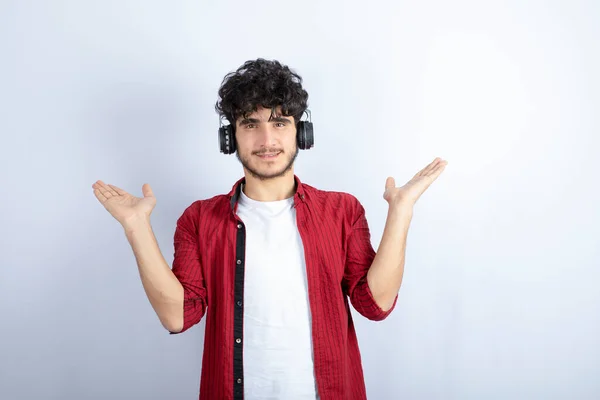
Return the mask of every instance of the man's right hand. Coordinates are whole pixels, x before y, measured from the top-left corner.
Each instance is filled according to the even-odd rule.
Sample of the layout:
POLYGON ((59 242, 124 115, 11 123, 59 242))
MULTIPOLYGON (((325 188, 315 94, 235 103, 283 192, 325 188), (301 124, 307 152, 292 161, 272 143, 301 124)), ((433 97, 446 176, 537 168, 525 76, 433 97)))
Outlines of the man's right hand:
POLYGON ((152 211, 156 204, 156 199, 153 194, 151 187, 147 183, 142 186, 143 198, 138 198, 119 188, 113 185, 107 184, 98 179, 92 186, 95 196, 110 214, 125 227, 130 224, 134 223, 142 217, 149 218, 152 211))
POLYGON ((156 203, 156 199, 149 184, 142 185, 143 198, 136 197, 117 187, 98 180, 92 186, 96 197, 111 215, 121 223, 134 253, 143 286, 147 296, 162 325, 171 332, 181 332, 184 324, 184 288, 167 263, 161 252, 151 226, 149 218, 156 203))

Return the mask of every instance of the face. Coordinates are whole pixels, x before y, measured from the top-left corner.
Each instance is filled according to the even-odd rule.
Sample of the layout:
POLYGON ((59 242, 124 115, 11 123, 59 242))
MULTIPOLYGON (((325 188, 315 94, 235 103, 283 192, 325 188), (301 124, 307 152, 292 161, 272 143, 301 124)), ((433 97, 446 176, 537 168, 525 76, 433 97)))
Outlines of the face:
POLYGON ((299 149, 296 143, 296 128, 293 116, 281 116, 279 106, 276 110, 276 117, 271 118, 271 109, 258 107, 257 111, 247 116, 248 118, 239 117, 236 123, 236 154, 246 171, 256 178, 262 180, 266 180, 279 177, 291 170, 299 149))

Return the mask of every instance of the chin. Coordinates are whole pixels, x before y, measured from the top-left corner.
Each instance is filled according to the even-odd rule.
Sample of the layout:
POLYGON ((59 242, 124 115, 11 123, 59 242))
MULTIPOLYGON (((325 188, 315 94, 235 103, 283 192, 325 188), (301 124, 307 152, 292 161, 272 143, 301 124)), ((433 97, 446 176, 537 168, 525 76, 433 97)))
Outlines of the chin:
POLYGON ((298 153, 298 149, 293 153, 289 153, 284 150, 274 160, 270 161, 262 159, 255 154, 251 153, 249 157, 241 157, 237 151, 236 156, 247 172, 254 177, 261 180, 265 180, 277 178, 282 176, 289 172, 293 168, 293 164, 298 153), (291 158, 287 154, 294 154, 291 158))
POLYGON ((269 166, 259 165, 258 166, 244 165, 245 169, 254 177, 261 180, 265 180, 278 178, 285 175, 287 173, 292 169, 292 165, 282 167, 281 165, 273 165, 269 166))

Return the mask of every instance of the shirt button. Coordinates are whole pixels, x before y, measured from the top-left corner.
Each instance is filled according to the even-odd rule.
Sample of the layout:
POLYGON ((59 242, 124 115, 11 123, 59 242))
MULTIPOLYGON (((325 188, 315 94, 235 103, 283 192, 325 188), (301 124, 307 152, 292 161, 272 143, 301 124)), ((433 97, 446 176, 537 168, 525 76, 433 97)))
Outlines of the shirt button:
POLYGON ((236 341, 236 343, 239 343, 237 344, 241 343, 241 338, 237 338, 236 341))
POLYGON ((241 229, 242 227, 241 223, 240 225, 239 223, 237 226, 238 229, 241 229))
POLYGON ((238 384, 241 384, 242 380, 241 378, 238 378, 237 381, 238 384))
POLYGON ((242 302, 241 301, 237 301, 237 305, 241 307, 242 306, 242 302))
POLYGON ((239 258, 237 261, 238 266, 240 263, 241 265, 241 261, 239 258))

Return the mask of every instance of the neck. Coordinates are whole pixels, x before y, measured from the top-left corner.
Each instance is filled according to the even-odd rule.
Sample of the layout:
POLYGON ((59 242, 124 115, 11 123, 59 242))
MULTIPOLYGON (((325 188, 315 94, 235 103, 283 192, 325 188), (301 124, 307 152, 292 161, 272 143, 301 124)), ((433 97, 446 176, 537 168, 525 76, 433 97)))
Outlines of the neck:
POLYGON ((243 191, 247 197, 257 201, 274 201, 283 200, 292 197, 295 193, 296 190, 293 169, 291 169, 283 175, 278 177, 265 180, 261 180, 253 176, 245 170, 245 183, 243 191))

